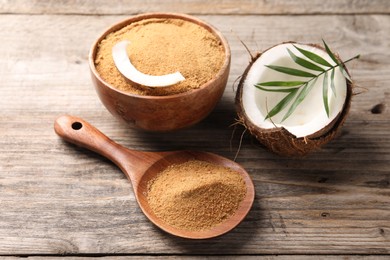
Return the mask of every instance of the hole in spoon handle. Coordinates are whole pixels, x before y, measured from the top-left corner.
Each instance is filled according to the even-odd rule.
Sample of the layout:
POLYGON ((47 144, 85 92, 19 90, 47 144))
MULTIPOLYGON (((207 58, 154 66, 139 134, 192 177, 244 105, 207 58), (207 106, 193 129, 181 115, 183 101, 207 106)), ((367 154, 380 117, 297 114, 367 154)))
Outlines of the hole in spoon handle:
POLYGON ((58 118, 55 122, 54 127, 55 131, 58 135, 64 139, 69 142, 88 149, 93 151, 109 159, 117 164, 123 154, 123 151, 128 150, 118 144, 117 144, 93 126, 84 120, 80 118, 68 115, 65 115, 58 118))

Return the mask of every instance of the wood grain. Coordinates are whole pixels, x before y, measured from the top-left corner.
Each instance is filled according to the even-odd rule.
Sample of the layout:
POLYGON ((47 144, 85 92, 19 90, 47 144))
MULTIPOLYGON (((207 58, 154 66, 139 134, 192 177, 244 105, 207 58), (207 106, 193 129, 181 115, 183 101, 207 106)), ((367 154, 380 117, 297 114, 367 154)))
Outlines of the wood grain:
POLYGON ((157 0, 147 1, 143 1, 137 0, 112 2, 103 0, 80 1, 64 0, 4 0, 0 2, 0 13, 42 14, 65 14, 108 15, 125 15, 148 12, 176 12, 192 14, 224 14, 228 15, 233 14, 245 15, 252 14, 386 14, 390 13, 390 6, 386 0, 329 0, 325 3, 321 0, 302 0, 298 1, 290 0, 257 1, 245 0, 227 0, 223 1, 213 0, 206 1, 196 0, 184 0, 162 1, 157 0))
MULTIPOLYGON (((98 100, 89 77, 87 55, 92 42, 106 28, 113 23, 128 17, 127 15, 57 15, 50 6, 48 11, 35 11, 43 15, 1 14, 0 50, 0 255, 119 255, 164 255, 223 254, 231 255, 282 254, 347 255, 390 254, 390 118, 389 114, 390 80, 390 17, 386 15, 272 15, 268 16, 246 15, 214 15, 198 16, 219 28, 227 36, 232 52, 232 65, 228 86, 220 103, 208 118, 192 128, 173 133, 157 134, 133 130, 113 118, 98 100), (233 86, 249 62, 249 56, 239 38, 253 51, 262 50, 283 41, 320 42, 322 37, 345 59, 359 53, 363 57, 349 66, 358 87, 354 91, 364 93, 353 97, 351 111, 342 132, 341 136, 318 152, 300 160, 279 157, 263 149, 253 138, 244 133, 237 160, 249 173, 255 182, 256 194, 254 205, 246 220, 230 233, 216 239, 195 242, 170 236, 154 227, 144 216, 137 205, 129 183, 116 166, 100 156, 61 141, 53 131, 54 120, 63 113, 75 114, 88 120, 115 141, 129 148, 154 151, 189 149, 208 151, 233 159, 238 148, 243 128, 230 126, 235 122, 234 94, 233 86), (382 112, 376 115, 370 111, 376 104, 384 104, 382 112)), ((388 4, 373 0, 385 12, 388 8, 388 4)), ((116 12, 107 5, 101 9, 101 13, 116 12)), ((3 0, 1 10, 8 13, 16 10, 6 9, 3 0)), ((32 8, 24 12, 19 5, 17 13, 33 12, 32 8)))

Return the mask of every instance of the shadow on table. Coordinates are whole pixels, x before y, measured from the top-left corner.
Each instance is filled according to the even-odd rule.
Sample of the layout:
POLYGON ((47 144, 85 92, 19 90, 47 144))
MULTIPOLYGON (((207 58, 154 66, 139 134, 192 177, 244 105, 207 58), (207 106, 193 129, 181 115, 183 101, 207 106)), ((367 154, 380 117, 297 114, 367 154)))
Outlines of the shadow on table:
POLYGON ((204 119, 200 122, 188 128, 174 131, 172 132, 148 132, 141 130, 132 129, 127 135, 129 140, 133 139, 137 139, 139 144, 141 144, 138 149, 147 149, 155 151, 189 150, 197 150, 218 153, 223 156, 227 154, 230 155, 228 151, 230 148, 230 140, 234 129, 231 125, 235 123, 236 114, 234 104, 232 100, 226 98, 221 100, 214 110, 204 119))

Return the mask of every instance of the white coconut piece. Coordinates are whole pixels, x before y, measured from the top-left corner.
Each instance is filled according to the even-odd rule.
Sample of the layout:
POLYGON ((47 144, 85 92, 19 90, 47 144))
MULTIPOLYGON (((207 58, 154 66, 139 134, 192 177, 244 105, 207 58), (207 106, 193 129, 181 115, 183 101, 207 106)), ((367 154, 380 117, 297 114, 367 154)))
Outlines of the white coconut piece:
POLYGON ((151 87, 165 87, 173 85, 185 80, 182 74, 179 72, 158 76, 145 74, 136 69, 129 59, 127 52, 127 46, 131 43, 128 41, 120 41, 113 46, 112 51, 112 55, 115 65, 121 74, 125 77, 130 81, 136 84, 151 87))
MULTIPOLYGON (((319 131, 331 123, 338 115, 342 110, 346 99, 347 91, 347 83, 345 77, 338 68, 335 69, 334 84, 336 87, 336 93, 334 94, 330 86, 328 90, 329 118, 325 111, 323 100, 323 75, 320 76, 307 96, 296 108, 294 112, 286 119, 282 122, 283 117, 289 109, 289 105, 272 118, 265 120, 268 113, 277 103, 287 95, 287 93, 274 92, 270 92, 258 89, 254 86, 260 82, 275 81, 306 81, 310 79, 301 77, 294 76, 278 72, 266 67, 265 65, 273 65, 294 68, 307 71, 317 75, 319 71, 312 71, 302 67, 294 62, 288 53, 287 48, 300 58, 304 56, 290 43, 286 43, 275 46, 263 53, 254 63, 248 72, 242 90, 242 105, 249 120, 259 128, 268 129, 276 127, 282 127, 298 138, 311 135, 319 131)), ((322 57, 332 65, 336 65, 334 62, 324 50, 309 45, 295 44, 296 46, 314 53, 322 57)), ((330 70, 328 74, 330 85, 330 70)), ((328 67, 319 65, 325 69, 328 67)))

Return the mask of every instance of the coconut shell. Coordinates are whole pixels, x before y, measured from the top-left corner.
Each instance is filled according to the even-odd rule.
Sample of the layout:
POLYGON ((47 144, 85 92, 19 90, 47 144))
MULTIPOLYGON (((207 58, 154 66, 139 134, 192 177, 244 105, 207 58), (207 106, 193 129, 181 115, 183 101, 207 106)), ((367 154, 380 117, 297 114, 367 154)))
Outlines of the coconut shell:
MULTIPOLYGON (((257 55, 253 56, 240 81, 237 90, 235 101, 238 118, 240 123, 261 143, 271 151, 282 156, 297 157, 305 156, 309 153, 319 149, 322 146, 328 143, 338 135, 345 120, 349 112, 352 96, 353 83, 346 79, 347 83, 347 93, 345 102, 342 110, 336 118, 321 130, 309 136, 298 138, 282 127, 277 127, 270 129, 261 128, 252 123, 252 121, 247 116, 242 103, 242 95, 244 83, 249 72, 253 64, 263 53, 258 53, 257 55)), ((308 44, 315 47, 323 49, 320 45, 308 44)), ((341 62, 339 56, 335 55, 337 59, 341 62)), ((349 75, 347 68, 345 68, 345 69, 349 75)))

